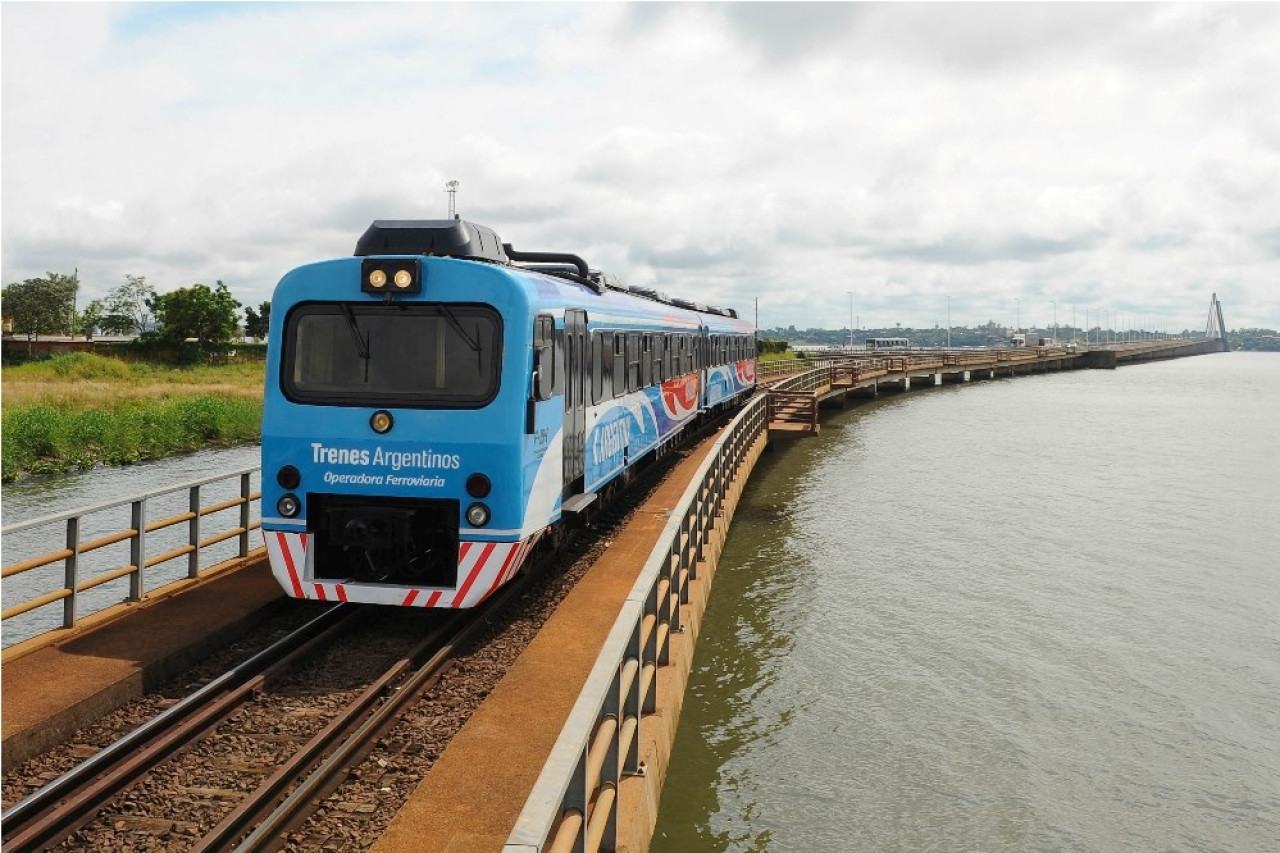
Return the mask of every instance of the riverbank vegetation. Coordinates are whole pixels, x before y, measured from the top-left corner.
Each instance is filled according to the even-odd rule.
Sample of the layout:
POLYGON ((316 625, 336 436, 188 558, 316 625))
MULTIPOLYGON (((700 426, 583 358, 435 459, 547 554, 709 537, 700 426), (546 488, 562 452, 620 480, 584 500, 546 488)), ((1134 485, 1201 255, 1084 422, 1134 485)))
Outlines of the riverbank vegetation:
POLYGON ((147 363, 127 362, 82 352, 3 369, 3 426, 0 471, 5 482, 30 475, 90 467, 101 464, 122 465, 215 446, 229 446, 257 440, 260 430, 264 364, 256 362, 182 368, 147 363))

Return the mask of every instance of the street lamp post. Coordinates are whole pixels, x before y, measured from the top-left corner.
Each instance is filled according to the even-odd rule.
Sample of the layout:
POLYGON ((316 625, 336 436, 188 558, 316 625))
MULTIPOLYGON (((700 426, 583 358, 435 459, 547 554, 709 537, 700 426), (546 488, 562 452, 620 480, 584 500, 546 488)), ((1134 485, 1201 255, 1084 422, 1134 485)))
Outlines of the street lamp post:
POLYGON ((947 295, 947 317, 948 321, 947 338, 947 348, 950 349, 952 344, 951 335, 952 331, 951 316, 951 299, 949 295, 947 295))

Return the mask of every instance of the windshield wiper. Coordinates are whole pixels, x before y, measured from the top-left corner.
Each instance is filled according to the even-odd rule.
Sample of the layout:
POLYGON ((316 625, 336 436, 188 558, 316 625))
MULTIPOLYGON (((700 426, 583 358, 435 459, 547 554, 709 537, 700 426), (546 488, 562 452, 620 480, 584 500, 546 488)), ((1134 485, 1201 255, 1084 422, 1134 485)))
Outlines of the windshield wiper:
POLYGON ((364 382, 368 384, 368 377, 370 361, 370 352, 368 342, 361 334, 353 312, 349 304, 341 303, 342 310, 348 321, 349 329, 354 339, 358 355, 364 363, 364 382))
POLYGON ((451 326, 464 340, 470 349, 478 353, 481 349, 480 343, 471 337, 471 336, 463 327, 451 310, 445 305, 442 304, 439 306, 442 313, 451 326))
POLYGON ((360 358, 367 362, 370 357, 367 343, 361 334, 353 312, 349 304, 345 303, 341 303, 342 310, 348 321, 350 330, 356 345, 357 353, 360 358))

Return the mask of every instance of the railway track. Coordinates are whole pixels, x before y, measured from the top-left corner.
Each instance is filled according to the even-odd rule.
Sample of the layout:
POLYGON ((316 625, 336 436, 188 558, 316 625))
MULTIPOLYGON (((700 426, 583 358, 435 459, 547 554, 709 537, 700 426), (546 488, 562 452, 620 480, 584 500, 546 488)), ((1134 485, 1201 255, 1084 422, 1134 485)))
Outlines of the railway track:
POLYGON ((381 607, 373 634, 398 648, 375 653, 360 624, 369 609, 334 608, 208 684, 10 807, 3 815, 4 850, 75 849, 302 850, 359 848, 371 843, 457 731, 604 546, 615 529, 670 470, 673 453, 592 519, 591 534, 542 559, 541 565, 502 589, 485 607, 464 613, 391 611, 396 619, 407 620, 395 642, 384 636, 391 616, 381 607), (316 682, 296 674, 305 668, 329 674, 316 682), (367 669, 375 656, 385 662, 376 675, 367 669), (327 663, 311 662, 323 651, 327 663))
MULTIPOLYGON (((211 682, 13 806, 2 815, 5 851, 56 849, 60 845, 99 847, 89 823, 95 822, 139 826, 188 833, 200 825, 167 816, 100 820, 103 809, 132 790, 145 787, 151 776, 174 772, 165 764, 200 741, 223 741, 212 749, 226 754, 238 745, 243 753, 246 740, 276 740, 276 726, 258 727, 265 714, 290 713, 277 701, 264 700, 272 686, 335 647, 360 641, 358 627, 378 607, 337 606, 211 682), (265 706, 257 713, 245 712, 255 702, 265 706)), ((331 713, 322 708, 304 709, 295 716, 324 718, 327 722, 299 747, 280 755, 265 778, 210 829, 192 838, 188 849, 195 851, 279 849, 283 833, 300 824, 371 748, 374 740, 392 726, 405 707, 452 665, 459 650, 487 629, 486 618, 522 593, 535 573, 528 573, 476 611, 394 614, 417 627, 429 621, 436 624, 361 689, 340 691, 355 695, 331 713)), ((333 678, 278 692, 285 700, 310 693, 332 698, 333 678)), ((231 791, 205 786, 179 785, 188 789, 231 791)), ((286 742, 301 739, 292 731, 282 739, 286 742)))

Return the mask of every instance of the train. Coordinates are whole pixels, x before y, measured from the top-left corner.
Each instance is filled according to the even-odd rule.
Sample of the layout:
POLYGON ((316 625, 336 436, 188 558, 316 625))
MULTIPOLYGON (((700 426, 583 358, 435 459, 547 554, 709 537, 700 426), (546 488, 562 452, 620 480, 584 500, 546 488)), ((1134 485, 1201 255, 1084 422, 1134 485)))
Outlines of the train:
POLYGON ((584 522, 626 484, 638 465, 662 455, 702 417, 739 404, 755 390, 755 326, 735 311, 668 296, 652 288, 625 284, 570 253, 517 251, 488 227, 456 217, 444 220, 376 220, 357 241, 354 255, 300 266, 284 275, 273 292, 262 424, 262 528, 272 571, 286 593, 294 598, 430 608, 474 608, 517 575, 539 549, 558 547, 568 526, 584 522))

